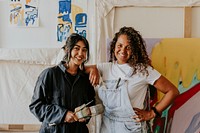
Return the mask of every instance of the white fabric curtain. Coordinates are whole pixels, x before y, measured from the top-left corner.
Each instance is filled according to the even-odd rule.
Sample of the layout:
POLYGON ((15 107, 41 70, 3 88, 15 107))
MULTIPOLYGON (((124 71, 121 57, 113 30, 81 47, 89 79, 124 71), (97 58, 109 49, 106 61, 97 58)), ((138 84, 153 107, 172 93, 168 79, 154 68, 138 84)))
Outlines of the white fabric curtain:
POLYGON ((62 51, 58 48, 52 48, 22 49, 11 49, 1 48, 0 51, 0 106, 1 104, 0 111, 0 124, 36 124, 40 122, 30 113, 28 106, 30 103, 36 81, 40 73, 46 68, 57 64, 61 60, 64 55, 62 51))

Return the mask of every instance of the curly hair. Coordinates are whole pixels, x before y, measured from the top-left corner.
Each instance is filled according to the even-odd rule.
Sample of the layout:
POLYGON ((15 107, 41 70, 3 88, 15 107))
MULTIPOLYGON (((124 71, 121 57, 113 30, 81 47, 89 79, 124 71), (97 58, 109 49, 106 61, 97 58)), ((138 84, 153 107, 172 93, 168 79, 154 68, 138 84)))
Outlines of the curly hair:
POLYGON ((120 32, 115 33, 115 35, 113 39, 110 44, 110 58, 109 62, 112 62, 117 60, 114 53, 116 43, 120 35, 126 35, 129 43, 131 47, 131 57, 129 58, 127 63, 133 68, 133 73, 131 74, 134 74, 138 72, 140 72, 144 74, 146 73, 148 75, 147 67, 150 65, 151 66, 149 57, 148 56, 146 49, 146 45, 145 42, 139 32, 132 27, 127 27, 123 26, 119 31, 120 32))

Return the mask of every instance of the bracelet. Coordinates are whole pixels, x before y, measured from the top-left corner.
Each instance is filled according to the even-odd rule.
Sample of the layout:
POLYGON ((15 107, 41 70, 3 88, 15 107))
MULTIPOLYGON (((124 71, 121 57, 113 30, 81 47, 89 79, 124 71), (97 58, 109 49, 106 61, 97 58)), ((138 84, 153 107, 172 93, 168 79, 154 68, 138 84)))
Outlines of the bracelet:
POLYGON ((161 115, 154 106, 153 108, 152 106, 152 109, 156 115, 156 117, 161 117, 161 115))

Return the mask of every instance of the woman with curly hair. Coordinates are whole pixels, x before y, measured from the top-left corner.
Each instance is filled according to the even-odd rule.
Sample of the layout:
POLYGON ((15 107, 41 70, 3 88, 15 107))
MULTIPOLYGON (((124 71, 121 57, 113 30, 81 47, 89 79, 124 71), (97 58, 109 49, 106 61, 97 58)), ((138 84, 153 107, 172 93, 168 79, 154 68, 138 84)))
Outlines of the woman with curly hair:
MULTIPOLYGON (((157 117, 161 116, 162 111, 166 109, 173 101, 179 93, 178 89, 174 85, 151 66, 150 60, 147 55, 145 43, 142 37, 138 31, 131 27, 122 27, 115 35, 112 41, 110 47, 110 62, 105 63, 101 63, 91 67, 94 70, 96 66, 101 76, 100 84, 98 90, 98 94, 100 99, 105 107, 100 132, 103 133, 144 133, 148 131, 147 125, 147 121, 157 117), (147 91, 149 85, 153 85, 157 90, 165 94, 161 101, 154 107, 148 110, 147 111, 145 103, 147 91)), ((95 76, 90 76, 90 80, 94 83, 95 76)))

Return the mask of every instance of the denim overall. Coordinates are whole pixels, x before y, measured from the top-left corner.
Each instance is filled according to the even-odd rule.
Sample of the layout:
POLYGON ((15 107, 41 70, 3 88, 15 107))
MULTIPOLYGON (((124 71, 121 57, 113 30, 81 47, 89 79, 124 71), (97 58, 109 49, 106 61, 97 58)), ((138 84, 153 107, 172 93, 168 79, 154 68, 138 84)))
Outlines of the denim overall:
POLYGON ((99 88, 98 89, 98 93, 99 97, 102 101, 104 106, 105 106, 105 110, 103 116, 102 124, 101 126, 100 133, 145 133, 147 132, 145 128, 145 122, 137 122, 132 118, 131 117, 135 115, 136 115, 131 105, 131 103, 128 94, 127 81, 123 80, 119 82, 119 80, 107 80, 103 82, 102 82, 99 88))

